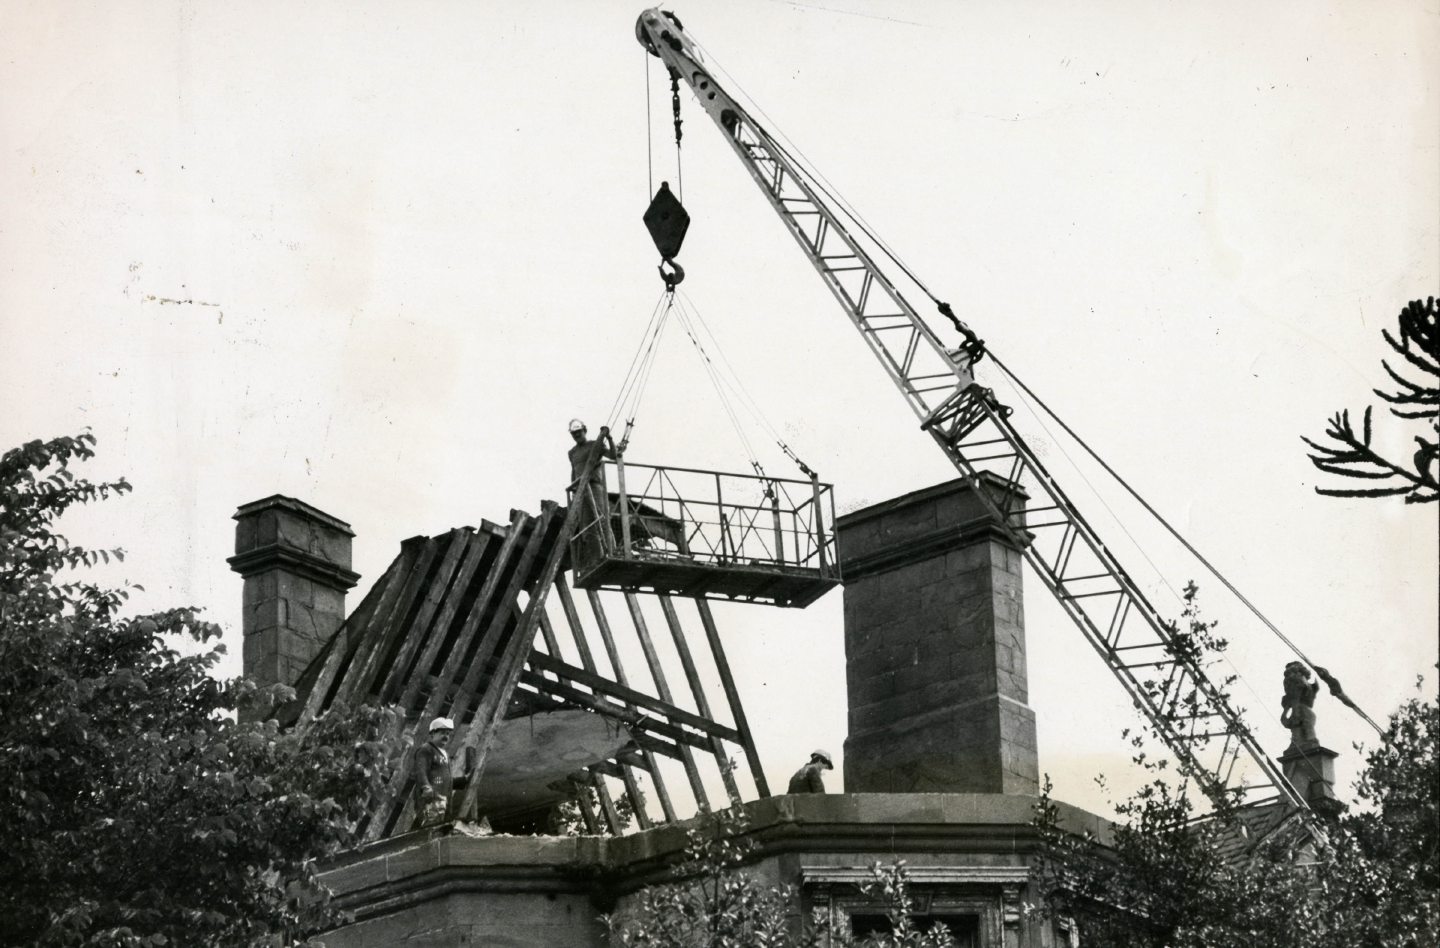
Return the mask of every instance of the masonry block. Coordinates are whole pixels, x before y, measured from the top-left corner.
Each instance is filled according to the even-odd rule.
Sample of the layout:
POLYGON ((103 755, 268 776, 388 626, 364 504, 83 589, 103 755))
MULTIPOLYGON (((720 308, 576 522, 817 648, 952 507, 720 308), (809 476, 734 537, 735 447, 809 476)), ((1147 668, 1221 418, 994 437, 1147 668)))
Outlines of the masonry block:
MULTIPOLYGON (((850 727, 845 746, 845 785, 848 792, 960 792, 1030 794, 1038 785, 1034 713, 1028 707, 1020 550, 990 514, 978 491, 957 480, 900 497, 841 517, 835 528, 845 583, 844 606, 850 727)), ((1002 502, 1019 489, 998 478, 985 478, 977 488, 1002 502)))

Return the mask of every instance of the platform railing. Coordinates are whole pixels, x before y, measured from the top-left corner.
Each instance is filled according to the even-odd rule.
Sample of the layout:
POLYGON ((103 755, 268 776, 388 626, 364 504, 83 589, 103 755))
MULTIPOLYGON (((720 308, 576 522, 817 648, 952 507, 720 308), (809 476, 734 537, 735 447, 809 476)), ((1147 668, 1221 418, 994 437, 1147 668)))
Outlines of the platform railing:
POLYGON ((738 566, 747 568, 814 571, 820 578, 838 578, 832 527, 834 520, 832 487, 815 479, 803 480, 631 463, 607 460, 602 468, 603 490, 595 480, 571 490, 571 502, 583 505, 572 540, 576 560, 582 563, 602 557, 621 560, 690 562, 713 567, 738 566))

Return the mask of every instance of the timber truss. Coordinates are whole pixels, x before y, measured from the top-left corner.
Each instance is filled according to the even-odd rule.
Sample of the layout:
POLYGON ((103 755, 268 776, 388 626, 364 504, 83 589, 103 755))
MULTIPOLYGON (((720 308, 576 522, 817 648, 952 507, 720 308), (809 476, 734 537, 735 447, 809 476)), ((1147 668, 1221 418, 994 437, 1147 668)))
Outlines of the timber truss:
POLYGON ((676 797, 666 780, 682 774, 695 810, 711 810, 710 792, 742 800, 732 761, 742 755, 760 797, 769 793, 713 616, 706 602, 661 596, 573 591, 566 575, 571 514, 547 501, 538 517, 514 510, 508 527, 489 523, 405 541, 398 556, 299 680, 292 715, 302 725, 338 703, 395 705, 400 711, 393 735, 404 754, 360 830, 365 842, 410 831, 414 821, 410 759, 434 717, 451 717, 457 724, 448 748, 453 759, 470 761, 473 773, 451 812, 473 814, 486 782, 485 763, 494 735, 504 722, 557 710, 585 710, 617 723, 630 737, 617 752, 567 773, 565 780, 589 832, 620 833, 623 822, 615 794, 623 794, 639 829, 688 817, 690 802, 676 797), (706 692, 702 667, 718 677, 729 712, 729 724, 716 719, 706 692), (669 682, 678 664, 689 695, 678 702, 669 682), (632 678, 625 657, 645 663, 646 672, 632 678), (693 649, 687 628, 698 624, 703 633, 693 649), (663 624, 664 639, 651 633, 663 624))

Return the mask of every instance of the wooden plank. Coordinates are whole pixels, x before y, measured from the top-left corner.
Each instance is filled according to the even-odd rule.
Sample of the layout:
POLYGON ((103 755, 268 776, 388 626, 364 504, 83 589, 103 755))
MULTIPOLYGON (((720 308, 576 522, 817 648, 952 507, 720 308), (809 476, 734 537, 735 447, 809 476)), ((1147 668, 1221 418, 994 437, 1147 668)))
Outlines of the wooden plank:
POLYGON ((743 706, 709 604, 703 600, 696 600, 696 605, 731 712, 740 743, 745 755, 758 792, 762 798, 770 795, 768 786, 743 706))
POLYGON ((353 664, 370 635, 370 630, 392 612, 404 589, 405 579, 413 569, 418 553, 417 546, 413 544, 408 547, 402 544, 401 551, 382 578, 383 592, 373 612, 363 624, 352 625, 348 622, 341 628, 346 637, 343 648, 335 649, 317 679, 299 719, 301 726, 311 720, 330 704, 328 697, 347 659, 353 664))
POLYGON ((424 588, 439 550, 439 543, 430 538, 421 538, 423 543, 395 606, 378 626, 373 622, 369 635, 370 647, 362 654, 358 653, 345 673, 336 694, 335 701, 359 703, 367 699, 370 685, 381 669, 381 664, 392 649, 396 639, 403 631, 407 615, 424 588))
POLYGON ((307 668, 296 685, 297 697, 291 705, 283 709, 279 717, 282 727, 296 725, 313 699, 317 709, 324 707, 325 697, 351 646, 353 638, 352 629, 362 629, 367 625, 383 598, 386 590, 399 571, 400 558, 397 557, 366 594, 362 600, 325 644, 320 652, 307 668))
MULTIPOLYGON (((406 631, 401 653, 392 664, 379 692, 383 702, 388 694, 404 713, 397 716, 391 726, 390 739, 405 746, 397 772, 391 779, 407 780, 413 759, 416 733, 429 722, 416 721, 413 725, 409 719, 423 683, 429 680, 428 670, 446 635, 449 625, 458 609, 464 589, 480 560, 480 553, 487 542, 487 534, 478 534, 469 527, 451 530, 446 555, 428 586, 425 603, 406 631), (411 658, 422 641, 425 646, 413 668, 409 668, 411 658), (440 614, 432 627, 429 621, 441 603, 440 614), (394 697, 403 686, 403 693, 394 697)), ((381 799, 390 806, 372 808, 372 813, 384 809, 387 820, 393 809, 393 799, 382 795, 381 799)))
MULTIPOLYGON (((585 670, 592 673, 597 670, 584 628, 570 590, 562 572, 555 576, 554 587, 561 602, 565 618, 585 670)), ((626 792, 637 820, 644 829, 649 827, 648 815, 644 810, 644 799, 635 776, 628 767, 622 767, 622 777, 626 792)), ((557 646, 551 653, 557 659, 563 658, 557 646)), ((542 624, 546 618, 542 613, 542 624)), ((628 550, 628 539, 625 546, 628 550)))
POLYGON ((546 614, 542 613, 540 617, 541 632, 546 646, 546 654, 559 658, 561 654, 559 642, 554 630, 553 625, 546 614))
MULTIPOLYGON (((708 701, 682 626, 670 596, 659 596, 663 615, 669 628, 686 677, 700 715, 707 720, 713 721, 708 701)), ((722 780, 732 804, 738 805, 742 799, 733 775, 732 761, 720 739, 712 733, 710 740, 712 752, 716 759, 722 780)))
POLYGON ((607 827, 611 835, 621 835, 623 831, 620 819, 612 798, 601 774, 592 770, 590 776, 591 784, 594 788, 601 805, 607 827))
POLYGON ((532 688, 546 692, 549 696, 561 698, 572 706, 576 706, 620 720, 634 729, 645 730, 664 735, 680 745, 705 750, 710 748, 707 737, 691 733, 675 725, 652 718, 619 702, 611 701, 600 695, 582 691, 566 684, 545 679, 534 671, 526 670, 521 673, 520 681, 532 688))
MULTIPOLYGON (((617 760, 620 764, 621 776, 627 798, 630 802, 632 813, 641 831, 651 828, 653 824, 646 810, 646 802, 635 771, 637 765, 623 755, 617 755, 617 760)), ((650 772, 649 767, 642 764, 640 768, 650 772)))
POLYGON ((400 649, 384 674, 376 692, 381 703, 393 702, 410 670, 410 666, 420 648, 434 633, 431 623, 449 593, 464 554, 470 545, 474 534, 467 528, 458 528, 447 534, 446 550, 437 570, 429 580, 421 607, 414 617, 400 633, 400 649))
MULTIPOLYGON (((677 761, 681 759, 677 743, 658 736, 658 733, 646 729, 636 728, 631 730, 631 738, 638 748, 643 760, 654 761, 653 754, 658 753, 677 761)), ((575 708, 578 702, 571 702, 554 695, 523 691, 527 700, 537 705, 544 705, 546 710, 567 710, 575 708)), ((647 770, 649 765, 633 764, 647 770)), ((637 752, 621 752, 627 757, 637 752)), ((581 693, 584 697, 593 699, 594 696, 581 693)), ((652 723, 651 719, 644 719, 647 724, 652 723)), ((597 713, 606 713, 597 709, 597 713)), ((522 678, 521 685, 526 684, 522 678)), ((519 694, 522 689, 516 689, 519 694)), ((581 706, 589 709, 588 705, 581 706)))
MULTIPOLYGON (((554 585, 565 616, 581 658, 582 666, 587 670, 592 672, 597 669, 570 590, 562 574, 556 576, 554 585)), ((563 657, 557 651, 556 658, 563 657)))
MULTIPOLYGON (((490 622, 480 634, 475 655, 471 657, 461 684, 452 694, 447 689, 436 689, 419 721, 427 720, 435 711, 444 710, 457 724, 456 734, 464 734, 459 740, 453 735, 447 750, 454 754, 476 745, 475 740, 486 741, 483 749, 477 747, 477 769, 472 773, 459 810, 464 812, 475 807, 480 771, 488 745, 490 724, 477 729, 480 719, 473 716, 468 725, 463 724, 471 701, 482 685, 488 686, 481 704, 494 686, 494 681, 485 681, 486 665, 497 652, 504 653, 511 643, 505 636, 506 630, 515 624, 514 611, 506 606, 513 602, 524 587, 531 568, 544 542, 544 531, 553 518, 553 509, 543 514, 539 522, 522 512, 515 512, 515 522, 512 527, 518 542, 508 548, 513 556, 497 562, 494 576, 497 588, 500 576, 508 572, 510 577, 495 603, 490 622), (523 533, 527 538, 521 546, 518 539, 523 533)), ((413 819, 414 804, 407 794, 393 803, 401 809, 395 825, 402 826, 413 819)), ((452 678, 463 660, 463 653, 452 653, 453 662, 446 662, 452 678)), ((478 623, 486 610, 477 608, 471 611, 478 623)), ((522 661, 516 658, 517 674, 522 661)))
POLYGON ((503 543, 503 538, 497 537, 491 532, 483 530, 472 535, 457 578, 445 600, 444 607, 436 623, 437 634, 430 636, 406 683, 399 702, 408 712, 412 709, 429 677, 429 671, 446 639, 446 631, 455 620, 465 593, 488 549, 503 543))
POLYGON ((554 659, 542 652, 534 651, 529 658, 530 665, 537 670, 551 672, 565 679, 584 685, 624 703, 643 708, 665 716, 671 720, 694 728, 707 734, 738 742, 739 736, 736 731, 709 718, 700 716, 626 687, 601 676, 554 659))
MULTIPOLYGON (((628 686, 627 676, 613 636, 611 627, 601 599, 596 591, 587 591, 587 597, 606 651, 618 683, 623 686, 628 686)), ((673 823, 677 821, 677 816, 672 804, 662 773, 650 750, 646 749, 643 752, 646 768, 650 775, 666 822, 673 823)))
MULTIPOLYGON (((499 586, 500 578, 514 551, 519 545, 523 527, 530 519, 526 513, 514 510, 511 522, 480 591, 465 618, 459 634, 446 659, 434 689, 428 697, 420 714, 413 720, 405 723, 409 736, 399 763, 371 810, 374 815, 364 838, 368 841, 379 838, 386 830, 396 807, 403 808, 397 825, 406 827, 413 816, 413 802, 408 799, 416 734, 426 727, 446 702, 454 680, 462 666, 463 659, 499 586)), ((416 676, 410 683, 405 700, 408 708, 417 697, 422 681, 416 676)))
POLYGON ((587 785, 577 780, 572 780, 571 784, 574 789, 575 798, 588 834, 593 835, 601 835, 597 818, 586 792, 587 785))
MULTIPOLYGON (((626 592, 625 598, 636 633, 639 639, 659 695, 668 704, 674 704, 664 673, 635 593, 626 592)), ((683 766, 699 809, 703 813, 709 813, 711 808, 689 745, 681 743, 680 747, 683 766)))
MULTIPOLYGON (((460 746, 476 748, 476 769, 465 791, 461 809, 474 807, 493 728, 502 714, 518 681, 535 635, 538 614, 543 608, 561 561, 565 556, 578 505, 572 505, 562 520, 557 514, 557 506, 552 502, 545 502, 531 542, 527 546, 519 574, 522 579, 536 558, 544 550, 544 565, 538 574, 522 619, 506 644, 489 687, 485 690, 460 746)), ((518 588, 506 598, 514 602, 518 588)))

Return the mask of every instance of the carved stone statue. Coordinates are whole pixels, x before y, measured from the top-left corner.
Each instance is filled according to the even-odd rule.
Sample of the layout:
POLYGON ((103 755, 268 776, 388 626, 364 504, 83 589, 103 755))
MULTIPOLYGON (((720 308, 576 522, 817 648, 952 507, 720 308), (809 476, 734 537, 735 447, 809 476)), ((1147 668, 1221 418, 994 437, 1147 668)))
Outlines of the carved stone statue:
POLYGON ((1315 715, 1313 706, 1319 687, 1318 683, 1312 680, 1308 668, 1300 661, 1291 661, 1286 665, 1284 673, 1284 693, 1282 704, 1281 724, 1291 731, 1291 742, 1287 752, 1305 749, 1319 745, 1315 730, 1315 715))

